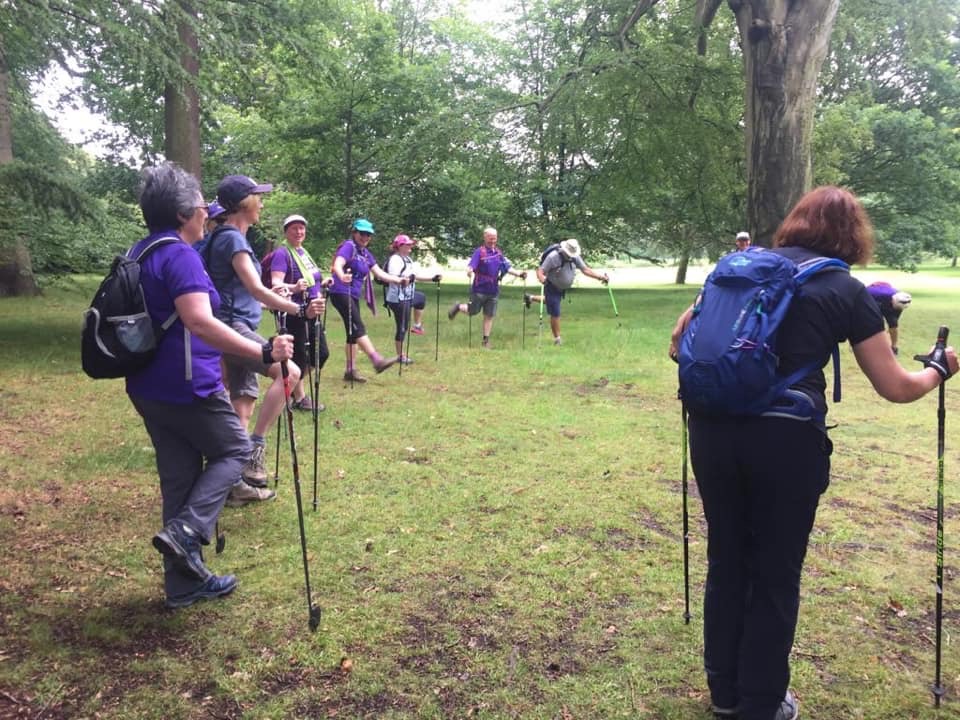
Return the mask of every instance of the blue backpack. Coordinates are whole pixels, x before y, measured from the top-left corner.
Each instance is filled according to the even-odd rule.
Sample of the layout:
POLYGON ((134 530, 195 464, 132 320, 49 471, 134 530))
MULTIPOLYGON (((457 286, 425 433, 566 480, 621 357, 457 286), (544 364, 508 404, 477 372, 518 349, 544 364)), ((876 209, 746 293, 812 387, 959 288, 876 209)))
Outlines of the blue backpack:
MULTIPOLYGON (((678 355, 680 394, 688 409, 712 415, 748 416, 774 412, 795 417, 814 417, 810 400, 795 405, 787 389, 817 369, 815 365, 800 368, 788 376, 778 374, 777 332, 794 298, 801 292, 803 283, 816 273, 829 269, 849 271, 849 266, 839 259, 819 257, 796 263, 781 254, 758 248, 725 255, 708 277, 694 308, 691 320, 681 339, 678 355)), ((834 347, 834 400, 839 402, 839 347, 834 347)))

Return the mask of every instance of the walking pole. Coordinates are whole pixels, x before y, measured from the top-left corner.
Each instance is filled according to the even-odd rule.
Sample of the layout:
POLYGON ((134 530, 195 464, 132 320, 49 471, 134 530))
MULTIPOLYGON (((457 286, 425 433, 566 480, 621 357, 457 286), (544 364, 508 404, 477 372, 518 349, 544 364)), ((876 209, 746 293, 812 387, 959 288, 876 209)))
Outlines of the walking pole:
POLYGON ((403 340, 405 335, 407 342, 406 355, 408 358, 409 348, 409 316, 411 300, 405 299, 400 301, 400 310, 402 314, 401 327, 402 334, 401 343, 400 362, 397 363, 398 367, 398 377, 402 377, 403 359, 405 355, 403 348, 404 343, 403 340))
POLYGON ((352 312, 352 295, 348 292, 347 296, 348 304, 348 324, 347 349, 349 352, 350 363, 349 367, 350 371, 350 383, 351 391, 354 387, 355 366, 356 358, 355 348, 351 348, 350 344, 350 340, 353 335, 352 312))
POLYGON ((219 515, 215 523, 215 533, 216 537, 215 552, 218 555, 224 551, 226 539, 225 538, 225 533, 222 529, 220 524, 219 515))
POLYGON ((542 345, 543 317, 544 306, 545 290, 544 284, 541 284, 541 288, 539 308, 538 340, 538 350, 542 345))
POLYGON ((435 323, 436 327, 435 330, 436 334, 435 339, 435 362, 438 362, 439 344, 440 312, 440 281, 439 274, 433 278, 436 285, 436 319, 435 323))
POLYGON ((681 444, 682 460, 681 464, 682 486, 682 515, 683 549, 684 599, 684 623, 689 624, 691 618, 690 605, 689 558, 689 526, 688 503, 688 420, 686 408, 678 391, 678 397, 681 401, 681 417, 682 421, 681 444))
POLYGON ((410 298, 408 298, 405 318, 406 340, 406 349, 403 355, 409 360, 409 351, 412 332, 411 333, 412 309, 413 296, 412 293, 410 298))
POLYGON ((279 462, 280 448, 281 426, 281 419, 278 415, 277 424, 276 444, 275 465, 274 482, 276 487, 279 481, 279 462))
POLYGON ((615 317, 619 317, 619 314, 611 286, 608 281, 607 286, 609 295, 614 311, 615 317))
POLYGON ((524 305, 522 319, 522 349, 525 349, 525 330, 527 309, 526 294, 526 278, 524 275, 523 280, 523 295, 524 305))
MULTIPOLYGON (((935 607, 935 676, 932 690, 935 708, 939 708, 945 691, 941 681, 941 673, 943 605, 943 559, 944 537, 944 460, 945 438, 945 381, 939 384, 937 455, 937 503, 935 607)), ((940 326, 934 352, 926 356, 916 355, 914 359, 924 363, 939 350, 941 354, 946 347, 949 330, 947 326, 940 326)))
POLYGON ((312 389, 313 397, 313 481, 313 511, 317 511, 318 465, 318 436, 319 414, 319 349, 321 328, 319 315, 314 318, 313 377, 313 385, 312 389))
MULTIPOLYGON (((321 608, 313 604, 310 585, 308 560, 299 475, 299 470, 294 425, 293 410, 290 404, 291 398, 291 389, 287 361, 282 361, 281 366, 285 399, 285 403, 291 454, 295 493, 299 525, 299 531, 305 579, 306 598, 308 607, 308 624, 311 631, 315 631, 319 625, 321 617, 321 608)), ((277 313, 278 332, 285 335, 285 313, 277 313)))

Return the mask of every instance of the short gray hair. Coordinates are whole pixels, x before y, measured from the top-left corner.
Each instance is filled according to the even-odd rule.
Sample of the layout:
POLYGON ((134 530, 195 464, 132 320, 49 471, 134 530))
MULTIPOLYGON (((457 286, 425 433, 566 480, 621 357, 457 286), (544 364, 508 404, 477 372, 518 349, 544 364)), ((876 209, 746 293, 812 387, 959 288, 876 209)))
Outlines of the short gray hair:
POLYGON ((192 217, 197 208, 197 198, 202 196, 199 181, 192 175, 173 163, 165 162, 160 165, 146 168, 142 171, 139 195, 139 202, 145 222, 151 233, 170 228, 179 229, 184 223, 184 218, 188 219, 192 217))

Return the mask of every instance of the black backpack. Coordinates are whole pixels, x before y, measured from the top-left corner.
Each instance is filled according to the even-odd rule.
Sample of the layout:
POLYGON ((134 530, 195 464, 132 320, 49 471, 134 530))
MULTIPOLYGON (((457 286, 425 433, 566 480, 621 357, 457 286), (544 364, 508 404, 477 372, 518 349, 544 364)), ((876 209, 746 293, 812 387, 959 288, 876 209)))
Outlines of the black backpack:
POLYGON ((152 361, 161 338, 177 317, 176 311, 157 329, 148 313, 140 279, 141 262, 158 247, 181 241, 174 237, 161 237, 152 242, 133 259, 129 254, 116 256, 110 270, 101 284, 84 316, 81 346, 82 369, 90 377, 96 379, 125 377, 139 371, 152 361))

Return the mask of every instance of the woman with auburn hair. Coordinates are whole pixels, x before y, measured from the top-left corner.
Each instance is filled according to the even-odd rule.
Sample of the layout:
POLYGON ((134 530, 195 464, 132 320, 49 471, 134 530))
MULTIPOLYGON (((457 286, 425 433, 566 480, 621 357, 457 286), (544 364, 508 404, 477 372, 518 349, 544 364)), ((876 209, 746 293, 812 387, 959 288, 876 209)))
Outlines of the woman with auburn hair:
MULTIPOLYGON (((708 567, 704 598, 704 664, 715 716, 746 720, 792 720, 799 717, 796 700, 789 688, 789 656, 797 623, 801 572, 819 500, 828 485, 832 446, 824 422, 826 410, 824 367, 837 343, 849 341, 858 364, 881 397, 894 402, 912 402, 937 387, 959 369, 954 348, 932 350, 920 371, 908 372, 899 365, 887 339, 881 315, 863 284, 846 272, 819 272, 804 283, 802 293, 792 302, 778 333, 779 373, 785 377, 804 366, 817 368, 789 388, 808 397, 812 410, 808 417, 786 417, 771 413, 752 416, 712 416, 689 410, 689 435, 691 459, 708 526, 708 567)), ((775 233, 773 250, 798 263, 820 255, 852 263, 865 263, 872 253, 873 233, 869 218, 857 198, 847 190, 831 186, 818 188, 803 196, 775 233)), ((693 310, 682 313, 671 336, 670 357, 676 358, 680 340, 693 310)))

